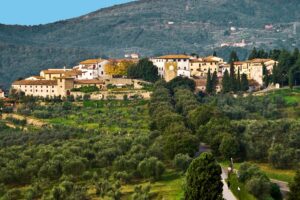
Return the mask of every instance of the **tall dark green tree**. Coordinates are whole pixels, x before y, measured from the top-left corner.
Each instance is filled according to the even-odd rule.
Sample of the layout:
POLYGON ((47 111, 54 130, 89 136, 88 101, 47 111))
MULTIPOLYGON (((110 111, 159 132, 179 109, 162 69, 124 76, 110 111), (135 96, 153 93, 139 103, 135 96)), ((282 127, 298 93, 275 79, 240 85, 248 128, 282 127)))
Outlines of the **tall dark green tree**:
POLYGON ((220 167, 211 153, 202 153, 199 157, 192 161, 188 169, 186 179, 185 200, 223 200, 223 195, 222 193, 223 189, 223 185, 221 181, 221 175, 222 171, 220 167))
POLYGON ((217 52, 215 50, 213 53, 213 56, 217 56, 217 52))
POLYGON ((296 175, 293 182, 289 184, 290 191, 288 195, 288 200, 300 200, 300 171, 298 170, 297 169, 296 175))
POLYGON ((254 47, 248 58, 250 60, 255 59, 253 58, 257 58, 257 51, 255 47, 254 47))
POLYGON ((281 79, 280 70, 278 66, 276 62, 275 65, 273 67, 272 76, 272 80, 273 84, 281 83, 280 82, 281 79))
POLYGON ((268 58, 269 56, 267 52, 266 52, 262 49, 260 49, 257 53, 257 57, 255 58, 268 58))
POLYGON ((269 54, 269 58, 276 60, 280 59, 279 58, 279 56, 281 52, 282 51, 278 49, 274 49, 270 51, 269 54))
POLYGON ((230 89, 231 91, 235 91, 237 90, 236 79, 235 71, 234 62, 231 62, 230 65, 230 89))
POLYGON ((239 61, 238 55, 237 55, 236 51, 231 51, 229 58, 229 63, 239 61))
POLYGON ((206 87, 206 91, 209 95, 210 94, 213 92, 213 88, 211 76, 210 70, 209 68, 207 75, 206 87))
POLYGON ((238 68, 238 72, 236 80, 236 87, 237 91, 241 91, 241 78, 240 71, 238 68))
POLYGON ((214 70, 211 81, 212 83, 212 92, 215 93, 216 93, 216 88, 218 84, 218 78, 216 70, 215 72, 214 70))
POLYGON ((241 77, 241 91, 247 91, 249 88, 249 84, 248 80, 247 75, 243 73, 241 77))
POLYGON ((227 69, 226 69, 223 76, 222 83, 222 91, 223 93, 227 93, 230 92, 231 87, 229 86, 231 86, 230 81, 230 77, 227 69))
POLYGON ((293 59, 290 53, 286 50, 282 50, 279 57, 278 62, 279 62, 277 67, 278 73, 278 77, 277 78, 279 79, 278 82, 282 86, 288 85, 288 73, 290 69, 294 64, 293 59))
POLYGON ((300 84, 300 65, 299 67, 295 66, 296 67, 291 68, 288 75, 289 81, 289 86, 292 90, 293 88, 293 87, 300 84))

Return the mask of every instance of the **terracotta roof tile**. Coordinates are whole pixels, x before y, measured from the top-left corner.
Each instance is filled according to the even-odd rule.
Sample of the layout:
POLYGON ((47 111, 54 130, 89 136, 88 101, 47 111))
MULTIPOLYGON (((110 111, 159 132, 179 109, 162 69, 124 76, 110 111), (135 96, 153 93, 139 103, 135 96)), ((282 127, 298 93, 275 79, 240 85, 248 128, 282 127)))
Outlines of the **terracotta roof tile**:
POLYGON ((263 59, 258 58, 254 59, 248 61, 250 62, 257 63, 261 63, 271 61, 271 59, 263 59))
POLYGON ((100 59, 89 59, 81 62, 79 63, 82 65, 96 64, 104 61, 106 60, 100 59))
POLYGON ((57 85, 57 81, 55 80, 19 80, 21 81, 16 81, 11 84, 13 85, 57 85))
POLYGON ((49 70, 43 70, 42 72, 46 74, 57 74, 72 75, 70 76, 74 75, 73 76, 77 75, 81 75, 82 73, 81 71, 77 70, 73 70, 57 69, 53 69, 49 70))
POLYGON ((159 59, 190 59, 191 57, 191 56, 180 54, 176 55, 166 55, 158 57, 156 58, 159 59))

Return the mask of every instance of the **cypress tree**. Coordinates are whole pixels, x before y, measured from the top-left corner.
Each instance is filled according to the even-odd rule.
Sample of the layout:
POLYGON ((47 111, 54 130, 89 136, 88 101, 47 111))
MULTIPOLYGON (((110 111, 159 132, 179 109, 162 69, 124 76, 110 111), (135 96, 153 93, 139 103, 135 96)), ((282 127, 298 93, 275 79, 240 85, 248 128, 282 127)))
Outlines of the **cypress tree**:
POLYGON ((236 91, 237 89, 236 82, 235 71, 234 62, 231 62, 230 65, 230 91, 236 91))
POLYGON ((250 60, 255 59, 253 58, 257 58, 257 51, 255 47, 254 47, 251 53, 248 58, 250 60))
POLYGON ((208 71, 206 85, 206 91, 209 95, 210 94, 213 92, 212 80, 211 77, 210 68, 208 71))
POLYGON ((237 77, 236 82, 237 91, 241 91, 241 80, 240 71, 238 68, 238 73, 237 77))
POLYGON ((226 69, 223 76, 222 83, 222 91, 223 93, 227 93, 230 92, 230 77, 227 69, 226 69))
POLYGON ((230 63, 233 62, 239 61, 239 59, 236 52, 234 51, 233 50, 230 54, 229 61, 230 63))
POLYGON ((217 73, 215 70, 212 77, 212 82, 211 80, 212 84, 212 93, 216 93, 216 88, 218 84, 218 80, 217 73))
POLYGON ((294 85, 294 77, 293 70, 292 68, 289 72, 289 77, 288 75, 289 81, 289 85, 290 89, 293 89, 294 85))
POLYGON ((221 175, 222 171, 220 167, 211 153, 202 153, 199 157, 193 160, 189 167, 187 171, 186 182, 185 196, 185 200, 223 200, 223 193, 222 195, 223 188, 223 184, 221 181, 221 175))
POLYGON ((248 80, 247 75, 243 73, 241 77, 241 91, 247 91, 249 88, 249 84, 248 80))
POLYGON ((217 56, 217 54, 215 50, 213 53, 213 56, 217 56))
POLYGON ((272 76, 272 80, 273 84, 281 83, 280 82, 280 72, 278 67, 276 63, 275 64, 273 67, 272 76))

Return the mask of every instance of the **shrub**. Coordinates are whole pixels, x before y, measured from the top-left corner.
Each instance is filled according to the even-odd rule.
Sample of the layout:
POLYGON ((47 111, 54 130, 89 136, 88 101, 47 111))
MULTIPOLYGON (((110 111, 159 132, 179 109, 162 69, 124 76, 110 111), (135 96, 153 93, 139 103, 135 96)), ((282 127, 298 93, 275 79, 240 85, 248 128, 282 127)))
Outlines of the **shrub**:
POLYGON ((66 175, 70 175, 79 176, 84 172, 86 168, 85 165, 82 160, 77 159, 73 159, 71 160, 67 160, 63 165, 63 173, 66 175))
POLYGON ((150 193, 151 187, 150 185, 146 185, 144 188, 141 186, 135 186, 134 191, 134 193, 132 195, 132 200, 150 200, 150 193))
POLYGON ((165 168, 162 162, 158 160, 158 159, 154 157, 149 157, 151 158, 146 158, 142 161, 139 163, 138 168, 139 173, 145 178, 152 178, 155 180, 156 180, 160 179, 165 170, 165 168))
POLYGON ((270 193, 271 185, 270 181, 262 176, 258 177, 253 177, 246 183, 246 187, 249 192, 259 199, 266 199, 266 197, 268 197, 270 193))
POLYGON ((6 191, 8 192, 4 195, 3 200, 12 200, 21 199, 22 197, 21 191, 18 189, 12 189, 8 191, 6 191))
POLYGON ((185 172, 188 168, 192 160, 192 158, 187 154, 177 154, 174 159, 173 161, 174 167, 181 171, 185 172))

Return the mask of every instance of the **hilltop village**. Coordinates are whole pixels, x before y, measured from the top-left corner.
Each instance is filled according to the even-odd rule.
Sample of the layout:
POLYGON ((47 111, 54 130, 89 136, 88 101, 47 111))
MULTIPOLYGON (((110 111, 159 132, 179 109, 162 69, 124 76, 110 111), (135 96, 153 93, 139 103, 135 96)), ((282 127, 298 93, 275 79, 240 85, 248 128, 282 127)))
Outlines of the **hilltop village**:
MULTIPOLYGON (((42 70, 39 75, 31 76, 24 79, 13 82, 11 89, 16 91, 23 92, 25 96, 46 97, 50 98, 59 96, 64 97, 72 95, 76 96, 84 95, 80 92, 85 88, 96 88, 95 91, 102 91, 102 93, 95 96, 91 99, 103 99, 111 94, 104 94, 110 87, 121 88, 130 86, 133 89, 142 89, 145 82, 140 80, 127 78, 126 73, 127 68, 131 65, 136 64, 140 61, 139 56, 135 54, 123 59, 89 59, 78 63, 78 65, 71 68, 51 69, 42 70)), ((221 82, 225 72, 229 72, 232 64, 234 67, 235 74, 246 75, 249 82, 249 88, 252 90, 258 90, 263 87, 264 68, 266 68, 268 74, 272 74, 273 67, 278 63, 274 60, 270 59, 256 59, 234 62, 230 64, 224 61, 224 59, 216 56, 198 57, 180 54, 174 55, 167 55, 149 58, 149 59, 157 69, 158 74, 160 78, 164 79, 168 82, 178 76, 190 78, 195 81, 197 91, 205 92, 208 73, 213 74, 217 74, 218 82, 215 90, 219 93, 222 89, 221 82)), ((141 93, 141 97, 149 97, 149 93, 141 93)))

